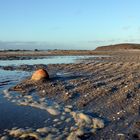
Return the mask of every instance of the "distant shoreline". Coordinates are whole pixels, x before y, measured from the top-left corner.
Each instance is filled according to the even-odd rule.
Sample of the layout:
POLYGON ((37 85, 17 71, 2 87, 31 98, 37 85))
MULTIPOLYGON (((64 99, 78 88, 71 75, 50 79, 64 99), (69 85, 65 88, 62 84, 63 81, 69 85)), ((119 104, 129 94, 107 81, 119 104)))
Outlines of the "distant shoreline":
POLYGON ((52 50, 40 50, 36 49, 32 50, 21 50, 19 49, 15 50, 9 49, 11 50, 1 50, 0 53, 0 60, 4 60, 25 59, 33 59, 37 57, 57 56, 74 55, 122 55, 127 53, 132 54, 136 53, 140 53, 140 44, 118 44, 114 45, 104 46, 98 47, 94 50, 56 50, 58 49, 52 50))

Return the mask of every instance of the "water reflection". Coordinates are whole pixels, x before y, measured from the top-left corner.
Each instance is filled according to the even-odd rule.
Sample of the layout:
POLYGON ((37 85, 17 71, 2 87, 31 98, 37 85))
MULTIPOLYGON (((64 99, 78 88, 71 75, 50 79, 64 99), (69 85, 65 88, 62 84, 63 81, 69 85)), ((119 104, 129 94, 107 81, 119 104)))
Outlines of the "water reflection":
POLYGON ((35 59, 25 60, 0 60, 0 64, 1 66, 14 65, 20 65, 25 64, 29 65, 33 64, 31 65, 38 64, 58 64, 65 63, 63 64, 72 63, 76 60, 79 59, 83 59, 93 57, 102 57, 104 56, 100 56, 88 55, 88 56, 86 55, 84 56, 51 56, 44 58, 35 59))

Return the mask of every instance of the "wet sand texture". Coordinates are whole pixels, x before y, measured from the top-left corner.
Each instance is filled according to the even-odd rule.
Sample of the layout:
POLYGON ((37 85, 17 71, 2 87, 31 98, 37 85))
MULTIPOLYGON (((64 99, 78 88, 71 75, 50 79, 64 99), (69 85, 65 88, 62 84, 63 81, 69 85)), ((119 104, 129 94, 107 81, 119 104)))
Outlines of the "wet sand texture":
MULTIPOLYGON (((23 94, 27 94, 35 90, 37 94, 43 97, 47 97, 54 100, 61 106, 72 105, 73 109, 82 113, 87 114, 88 112, 98 117, 103 119, 105 124, 103 128, 97 131, 95 135, 91 135, 91 137, 86 139, 132 139, 140 139, 140 77, 140 52, 129 52, 125 53, 117 53, 112 55, 112 57, 101 58, 85 60, 83 62, 75 64, 58 64, 45 66, 50 74, 52 73, 52 76, 50 76, 50 80, 45 81, 41 81, 40 80, 41 84, 35 82, 31 83, 30 81, 26 80, 17 85, 19 87, 23 90, 23 94), (70 73, 67 75, 57 75, 58 72, 63 73, 70 73)), ((30 67, 30 70, 33 71, 35 67, 30 67)), ((70 133, 71 136, 67 135, 72 138, 73 134, 70 133)))

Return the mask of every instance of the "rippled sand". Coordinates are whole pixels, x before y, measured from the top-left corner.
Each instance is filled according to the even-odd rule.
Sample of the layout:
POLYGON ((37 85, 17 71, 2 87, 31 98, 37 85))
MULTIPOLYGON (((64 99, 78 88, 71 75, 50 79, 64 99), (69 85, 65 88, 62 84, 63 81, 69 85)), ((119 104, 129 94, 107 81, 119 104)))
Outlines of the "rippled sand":
MULTIPOLYGON (((96 135, 91 136, 90 139, 131 139, 140 138, 140 75, 140 52, 126 52, 124 53, 116 53, 110 56, 112 57, 100 58, 91 58, 87 60, 84 60, 79 63, 71 64, 59 64, 44 66, 41 67, 46 67, 52 78, 48 81, 40 81, 40 83, 31 82, 30 80, 25 80, 15 87, 21 89, 23 95, 31 93, 33 88, 39 96, 43 98, 47 97, 55 101, 61 106, 72 105, 73 109, 77 111, 88 112, 94 115, 103 119, 105 123, 105 127, 96 132, 96 135)), ((27 66, 28 70, 32 71, 38 67, 27 66)))

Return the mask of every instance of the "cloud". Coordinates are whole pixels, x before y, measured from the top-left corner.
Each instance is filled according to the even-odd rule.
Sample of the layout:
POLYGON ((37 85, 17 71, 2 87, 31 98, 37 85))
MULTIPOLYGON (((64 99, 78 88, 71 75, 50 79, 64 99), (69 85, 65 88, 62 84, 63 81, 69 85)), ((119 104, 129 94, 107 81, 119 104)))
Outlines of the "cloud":
POLYGON ((135 39, 137 38, 133 39, 125 39, 124 42, 130 42, 135 43, 140 42, 140 38, 135 39))
POLYGON ((114 42, 121 40, 119 39, 108 39, 104 40, 106 39, 102 39, 100 40, 91 40, 86 42, 91 43, 101 43, 114 42))
POLYGON ((44 42, 28 41, 10 41, 12 42, 8 41, 0 41, 0 50, 13 49, 13 50, 15 49, 28 50, 32 50, 36 49, 41 50, 46 50, 51 49, 49 50, 53 49, 51 50, 56 49, 68 49, 72 48, 71 49, 75 48, 74 44, 70 43, 69 44, 65 43, 61 43, 49 42, 44 42))
POLYGON ((29 41, 25 42, 27 41, 23 42, 25 41, 10 41, 12 42, 8 41, 0 41, 0 49, 29 49, 27 50, 34 49, 47 49, 51 47, 54 47, 50 44, 45 42, 41 42, 29 41))
POLYGON ((124 39, 120 38, 116 39, 105 39, 97 40, 93 40, 87 41, 87 43, 100 45, 101 43, 101 45, 104 44, 111 44, 124 43, 139 43, 140 42, 140 38, 134 38, 130 37, 132 38, 129 37, 128 39, 124 39))

